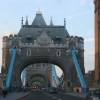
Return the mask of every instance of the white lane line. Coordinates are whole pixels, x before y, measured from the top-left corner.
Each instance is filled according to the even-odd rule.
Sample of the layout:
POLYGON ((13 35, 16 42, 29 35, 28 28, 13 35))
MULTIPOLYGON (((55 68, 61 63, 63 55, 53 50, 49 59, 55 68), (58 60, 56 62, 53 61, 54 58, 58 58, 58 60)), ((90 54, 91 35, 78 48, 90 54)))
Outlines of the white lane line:
POLYGON ((45 94, 51 98, 55 100, 56 100, 56 97, 50 94, 46 93, 43 94, 45 94))
POLYGON ((63 100, 60 98, 58 98, 58 100, 63 100))
POLYGON ((53 99, 58 99, 54 96, 52 96, 53 99))

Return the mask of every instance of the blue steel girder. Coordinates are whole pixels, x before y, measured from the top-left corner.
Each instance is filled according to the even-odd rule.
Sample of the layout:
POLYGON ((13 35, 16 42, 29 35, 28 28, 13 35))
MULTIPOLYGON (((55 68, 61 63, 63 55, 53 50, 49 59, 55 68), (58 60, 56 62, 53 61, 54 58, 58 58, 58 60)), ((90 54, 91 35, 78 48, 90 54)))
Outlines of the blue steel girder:
POLYGON ((9 68, 8 71, 6 79, 6 85, 5 83, 6 86, 5 87, 8 91, 10 89, 13 75, 13 71, 16 58, 16 48, 12 48, 11 51, 12 55, 10 64, 8 68, 9 68))
POLYGON ((76 54, 77 50, 74 48, 72 48, 71 51, 73 63, 75 64, 75 66, 79 80, 84 93, 88 94, 87 93, 86 91, 87 89, 87 85, 85 80, 84 77, 83 73, 82 73, 80 65, 76 56, 76 54))

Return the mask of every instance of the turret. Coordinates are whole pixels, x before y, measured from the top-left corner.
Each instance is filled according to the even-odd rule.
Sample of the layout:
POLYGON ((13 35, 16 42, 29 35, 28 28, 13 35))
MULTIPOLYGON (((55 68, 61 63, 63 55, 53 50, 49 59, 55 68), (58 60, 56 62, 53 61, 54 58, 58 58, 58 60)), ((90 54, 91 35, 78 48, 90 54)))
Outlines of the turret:
POLYGON ((28 17, 26 15, 26 20, 25 25, 29 25, 28 21, 28 17))
POLYGON ((66 30, 66 18, 64 18, 64 26, 66 30))
POLYGON ((9 45, 8 47, 9 41, 9 39, 7 36, 3 37, 3 41, 2 54, 2 71, 1 69, 2 73, 6 73, 8 64, 9 51, 9 45))
POLYGON ((50 25, 51 26, 53 26, 53 21, 51 16, 50 25))
POLYGON ((22 26, 23 26, 23 22, 24 20, 22 16, 21 25, 22 26))

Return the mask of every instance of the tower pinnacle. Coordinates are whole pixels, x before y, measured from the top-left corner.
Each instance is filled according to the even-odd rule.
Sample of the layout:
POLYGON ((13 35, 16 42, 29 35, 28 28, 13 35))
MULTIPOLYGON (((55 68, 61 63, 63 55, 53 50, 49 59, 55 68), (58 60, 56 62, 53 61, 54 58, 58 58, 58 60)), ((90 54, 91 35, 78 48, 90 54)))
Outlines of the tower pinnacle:
POLYGON ((28 22, 28 16, 26 16, 26 20, 25 25, 29 25, 28 22))
POLYGON ((53 21, 51 16, 50 25, 53 26, 53 21))
POLYGON ((41 12, 40 9, 35 13, 38 14, 42 14, 42 10, 41 12))
POLYGON ((24 22, 23 17, 22 15, 21 26, 23 26, 23 20, 24 22))
POLYGON ((66 18, 64 18, 64 26, 66 29, 66 18))

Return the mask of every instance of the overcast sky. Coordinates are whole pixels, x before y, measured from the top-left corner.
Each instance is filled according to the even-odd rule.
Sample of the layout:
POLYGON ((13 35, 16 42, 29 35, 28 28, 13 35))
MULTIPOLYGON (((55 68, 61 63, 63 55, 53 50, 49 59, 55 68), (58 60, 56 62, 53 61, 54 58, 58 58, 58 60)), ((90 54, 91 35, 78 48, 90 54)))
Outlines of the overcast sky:
POLYGON ((12 34, 10 33, 17 34, 20 28, 21 18, 23 16, 25 20, 26 15, 27 16, 29 16, 29 23, 31 24, 32 21, 36 13, 36 11, 41 10, 45 19, 48 25, 50 21, 50 17, 54 18, 53 19, 53 22, 54 24, 63 25, 64 19, 65 17, 67 22, 66 27, 70 35, 74 35, 81 36, 84 38, 85 42, 85 64, 86 72, 89 70, 93 70, 94 68, 94 9, 93 0, 1 0, 0 3, 0 65, 2 65, 2 60, 1 62, 2 54, 1 50, 2 46, 2 37, 5 35, 12 34))

